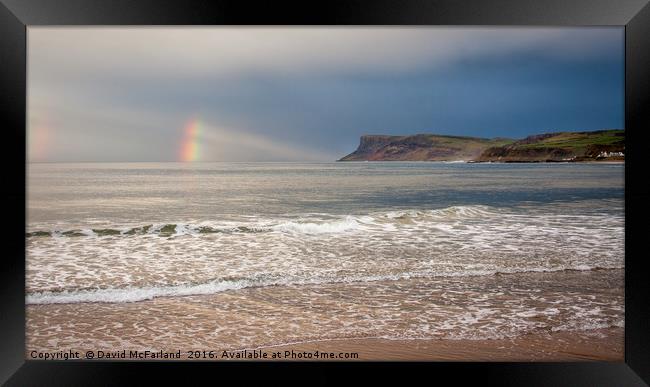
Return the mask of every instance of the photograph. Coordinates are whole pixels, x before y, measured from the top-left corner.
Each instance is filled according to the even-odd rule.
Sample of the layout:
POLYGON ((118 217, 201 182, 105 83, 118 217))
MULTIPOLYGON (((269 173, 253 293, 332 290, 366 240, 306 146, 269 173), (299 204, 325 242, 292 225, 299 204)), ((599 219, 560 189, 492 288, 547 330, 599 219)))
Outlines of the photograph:
POLYGON ((26 111, 25 360, 238 361, 625 362, 625 27, 441 26, 28 26, 26 30, 26 111))

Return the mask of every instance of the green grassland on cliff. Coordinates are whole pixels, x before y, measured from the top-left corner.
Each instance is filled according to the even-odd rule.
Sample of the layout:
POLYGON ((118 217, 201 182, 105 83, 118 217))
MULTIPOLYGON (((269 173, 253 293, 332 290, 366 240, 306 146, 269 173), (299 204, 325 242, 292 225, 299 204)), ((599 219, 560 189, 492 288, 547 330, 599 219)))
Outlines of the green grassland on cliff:
POLYGON ((625 142, 624 130, 603 130, 590 132, 561 132, 536 135, 498 147, 487 148, 476 161, 530 162, 551 161, 593 161, 606 159, 613 160, 624 160, 625 142))

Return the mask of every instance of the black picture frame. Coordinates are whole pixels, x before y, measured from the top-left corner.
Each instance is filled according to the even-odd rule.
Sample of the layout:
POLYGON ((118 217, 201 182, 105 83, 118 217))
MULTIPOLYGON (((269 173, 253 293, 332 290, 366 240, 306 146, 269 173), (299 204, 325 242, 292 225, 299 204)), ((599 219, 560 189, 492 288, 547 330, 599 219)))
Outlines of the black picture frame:
POLYGON ((188 382, 199 372, 208 372, 214 382, 223 382, 223 376, 235 376, 243 382, 252 376, 263 377, 269 382, 289 371, 295 376, 296 369, 307 375, 304 383, 372 381, 403 382, 414 375, 434 381, 449 375, 458 382, 475 380, 485 384, 511 385, 624 386, 645 385, 650 382, 650 295, 648 289, 648 257, 644 254, 650 194, 648 181, 646 148, 650 134, 648 124, 650 87, 650 7, 647 0, 412 0, 408 1, 386 0, 323 0, 294 2, 171 0, 0 0, 0 127, 5 148, 0 154, 2 183, 1 192, 5 218, 2 222, 3 252, 0 261, 0 309, 0 381, 12 386, 50 385, 125 384, 134 378, 154 373, 170 382, 177 381, 188 382), (618 363, 585 362, 581 363, 239 363, 146 362, 32 361, 25 359, 25 281, 26 27, 39 25, 416 25, 625 26, 625 116, 626 146, 625 185, 625 311, 625 361, 618 363), (366 371, 361 374, 344 376, 337 371, 366 371))

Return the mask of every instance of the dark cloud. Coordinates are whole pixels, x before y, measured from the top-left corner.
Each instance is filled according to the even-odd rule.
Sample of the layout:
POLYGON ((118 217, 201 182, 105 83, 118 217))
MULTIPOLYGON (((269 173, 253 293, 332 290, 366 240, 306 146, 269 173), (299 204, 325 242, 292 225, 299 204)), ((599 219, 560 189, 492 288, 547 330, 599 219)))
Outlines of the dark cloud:
POLYGON ((202 155, 203 160, 333 160, 354 149, 362 133, 408 134, 426 132, 492 137, 497 136, 520 137, 533 133, 554 130, 587 130, 623 126, 623 28, 524 28, 471 29, 457 28, 307 29, 213 28, 209 29, 169 28, 50 28, 30 27, 28 35, 28 92, 30 161, 170 161, 176 159, 187 121, 198 117, 203 124, 202 155))

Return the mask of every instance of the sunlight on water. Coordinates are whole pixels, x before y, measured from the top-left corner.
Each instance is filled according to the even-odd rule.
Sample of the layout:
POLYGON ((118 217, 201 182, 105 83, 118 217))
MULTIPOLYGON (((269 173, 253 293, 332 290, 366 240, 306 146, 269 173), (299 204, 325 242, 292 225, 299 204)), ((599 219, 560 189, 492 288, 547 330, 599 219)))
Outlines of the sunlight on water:
MULTIPOLYGON (((306 328, 303 335, 288 334, 279 329, 263 342, 274 343, 311 338, 360 336, 482 338, 521 334, 532 329, 566 330, 623 325, 621 270, 624 264, 623 165, 591 164, 518 165, 418 163, 333 163, 329 164, 179 163, 133 164, 30 164, 28 174, 27 303, 54 317, 53 311, 73 313, 76 304, 95 303, 92 309, 126 309, 132 303, 147 302, 183 309, 174 299, 181 296, 214 306, 230 298, 276 296, 294 304, 275 306, 307 325, 312 308, 344 296, 361 297, 368 307, 381 308, 385 313, 363 312, 357 300, 350 304, 349 324, 327 334, 306 328), (578 273, 594 272, 607 290, 599 299, 589 298, 588 281, 573 293, 556 288, 566 280, 582 283, 578 273), (309 313, 292 311, 299 302, 312 302, 309 313), (512 288, 513 284, 534 284, 535 299, 530 291, 512 288), (517 275, 507 285, 498 279, 500 275, 517 275), (393 319, 405 319, 410 324, 393 326, 393 319), (312 294, 314 299, 301 301, 303 291, 312 294), (375 328, 364 328, 367 318, 375 328), (409 321, 415 310, 419 318, 409 321)), ((243 338, 232 345, 254 345, 256 340, 243 338)), ((274 313, 251 305, 253 315, 274 313)), ((244 311, 231 304, 233 317, 244 311)))

